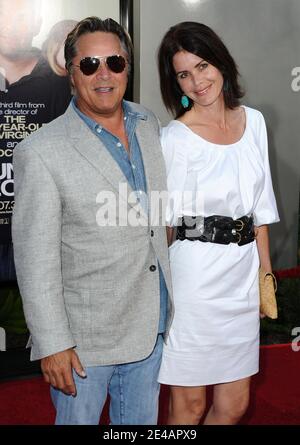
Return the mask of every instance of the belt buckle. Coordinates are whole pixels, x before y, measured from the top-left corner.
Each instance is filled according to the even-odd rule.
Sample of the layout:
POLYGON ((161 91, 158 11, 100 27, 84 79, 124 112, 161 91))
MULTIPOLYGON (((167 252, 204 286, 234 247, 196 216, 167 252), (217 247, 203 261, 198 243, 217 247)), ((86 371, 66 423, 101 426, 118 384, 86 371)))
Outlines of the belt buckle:
POLYGON ((245 226, 245 224, 242 220, 238 219, 234 221, 236 222, 234 223, 240 223, 240 227, 235 227, 235 230, 239 232, 243 230, 245 226))
POLYGON ((232 229, 232 231, 231 231, 234 236, 238 236, 236 237, 238 238, 231 242, 238 244, 239 244, 242 238, 240 233, 238 232, 240 231, 236 231, 239 229, 232 229))

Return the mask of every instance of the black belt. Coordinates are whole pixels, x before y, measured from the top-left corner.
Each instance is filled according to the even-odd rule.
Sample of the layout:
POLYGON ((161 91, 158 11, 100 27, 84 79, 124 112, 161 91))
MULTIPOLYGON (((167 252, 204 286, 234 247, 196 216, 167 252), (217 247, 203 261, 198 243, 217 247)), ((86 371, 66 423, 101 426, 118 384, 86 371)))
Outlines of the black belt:
POLYGON ((198 240, 204 242, 209 242, 223 244, 235 243, 240 246, 253 242, 255 238, 254 229, 254 222, 252 216, 244 216, 235 220, 230 217, 215 215, 207 217, 197 216, 183 216, 178 222, 176 239, 183 241, 186 239, 192 241, 198 240))

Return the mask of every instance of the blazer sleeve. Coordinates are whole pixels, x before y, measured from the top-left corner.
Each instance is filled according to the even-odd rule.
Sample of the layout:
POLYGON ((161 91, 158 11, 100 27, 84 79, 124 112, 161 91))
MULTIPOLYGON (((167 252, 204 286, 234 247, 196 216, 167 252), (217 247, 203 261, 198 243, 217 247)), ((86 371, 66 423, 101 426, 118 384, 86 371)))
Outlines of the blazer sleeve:
POLYGON ((61 240, 62 206, 58 190, 52 176, 39 155, 29 146, 23 143, 15 149, 13 162, 14 170, 15 196, 15 204, 12 222, 12 233, 15 263, 18 283, 23 302, 25 317, 31 336, 31 359, 35 360, 75 346, 74 340, 71 333, 64 303, 61 267, 61 240))

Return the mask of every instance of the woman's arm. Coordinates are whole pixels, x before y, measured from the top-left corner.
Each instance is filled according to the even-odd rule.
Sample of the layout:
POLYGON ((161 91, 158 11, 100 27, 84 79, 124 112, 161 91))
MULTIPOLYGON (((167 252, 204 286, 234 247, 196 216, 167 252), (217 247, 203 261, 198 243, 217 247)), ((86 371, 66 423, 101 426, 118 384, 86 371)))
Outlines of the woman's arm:
POLYGON ((168 245, 169 247, 172 243, 173 238, 174 228, 172 227, 167 226, 167 239, 168 245))
POLYGON ((255 227, 255 231, 258 251, 259 255, 260 263, 261 268, 266 272, 272 272, 272 268, 270 254, 269 243, 269 239, 268 226, 266 225, 261 225, 263 226, 255 227))

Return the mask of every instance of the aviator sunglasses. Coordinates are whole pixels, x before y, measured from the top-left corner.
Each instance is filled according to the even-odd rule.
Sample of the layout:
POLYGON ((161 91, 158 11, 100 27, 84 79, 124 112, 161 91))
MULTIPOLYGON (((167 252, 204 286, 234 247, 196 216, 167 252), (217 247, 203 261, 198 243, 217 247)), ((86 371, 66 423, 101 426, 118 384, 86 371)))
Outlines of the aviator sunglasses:
POLYGON ((102 60, 112 72, 116 73, 120 73, 124 71, 126 65, 126 61, 124 57, 120 55, 112 55, 110 56, 100 56, 86 57, 80 60, 80 64, 75 66, 79 67, 82 73, 87 76, 94 74, 98 69, 100 65, 102 60))

